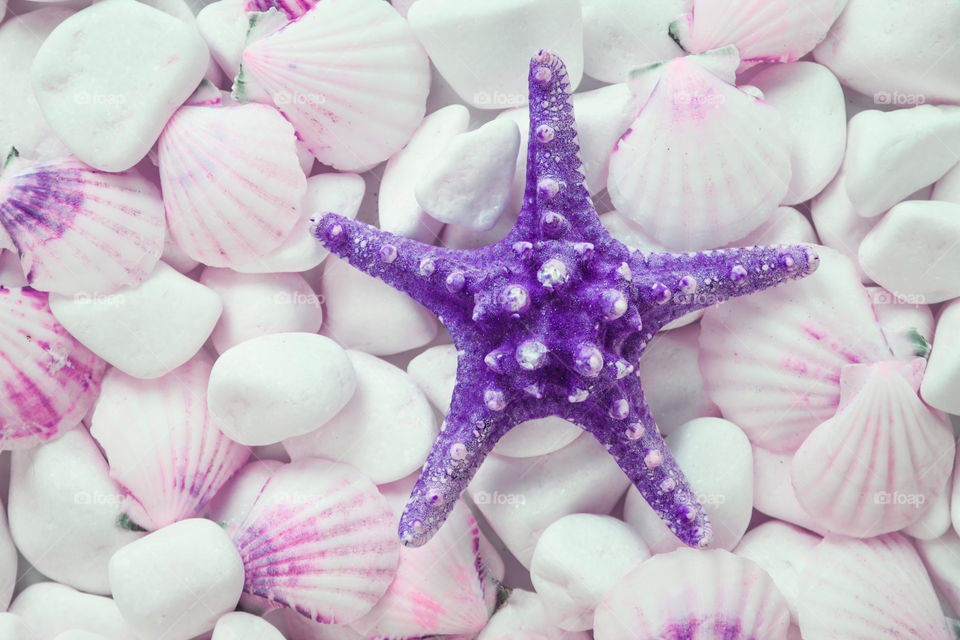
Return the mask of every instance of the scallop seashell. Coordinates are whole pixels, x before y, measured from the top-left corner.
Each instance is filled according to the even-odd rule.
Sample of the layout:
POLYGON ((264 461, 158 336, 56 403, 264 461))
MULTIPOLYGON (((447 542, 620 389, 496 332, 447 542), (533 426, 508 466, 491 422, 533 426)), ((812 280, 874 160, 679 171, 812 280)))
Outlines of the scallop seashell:
POLYGON ((316 4, 316 0, 246 0, 244 7, 245 12, 266 12, 273 8, 284 14, 291 20, 298 18, 307 12, 316 4))
POLYGON ((353 467, 317 458, 305 458, 278 468, 267 480, 245 518, 232 530, 232 537, 240 552, 245 568, 244 591, 269 603, 292 608, 308 618, 328 624, 347 624, 357 620, 368 612, 383 595, 396 575, 399 547, 391 509, 374 484, 353 467))
POLYGON ((613 586, 597 609, 594 622, 595 640, 659 640, 665 638, 682 638, 686 640, 716 640, 741 639, 786 640, 791 616, 786 602, 769 575, 753 562, 724 550, 696 550, 684 548, 665 554, 659 554, 641 564, 613 586))
POLYGON ((708 310, 701 321, 700 364, 708 394, 725 417, 741 427, 755 445, 780 453, 795 451, 814 428, 835 414, 840 401, 840 372, 846 365, 890 360, 893 356, 878 323, 868 296, 849 259, 828 248, 817 247, 821 262, 817 272, 808 278, 728 302, 708 310))
POLYGON ((641 75, 659 75, 655 88, 626 133, 620 139, 610 157, 608 191, 618 212, 641 226, 651 239, 669 249, 679 250, 709 248, 741 238, 771 218, 787 190, 791 178, 790 149, 786 126, 776 109, 715 76, 707 67, 715 68, 728 57, 719 53, 714 56, 694 56, 674 59, 660 66, 648 68, 641 75))
POLYGON ((925 360, 919 357, 912 363, 894 361, 849 365, 841 370, 839 407, 835 415, 814 429, 797 451, 792 463, 792 479, 799 503, 822 525, 834 532, 852 536, 867 537, 901 529, 918 520, 944 489, 953 467, 955 445, 951 426, 946 414, 926 406, 917 394, 925 360))
POLYGON ((241 70, 234 85, 234 92, 240 100, 267 95, 293 125, 299 136, 319 161, 344 171, 363 171, 388 158, 404 146, 424 117, 430 81, 429 60, 404 19, 383 0, 324 0, 295 21, 260 39, 250 38, 244 51, 241 70))
POLYGON ((13 156, 0 174, 0 222, 20 257, 22 267, 29 283, 36 289, 68 295, 80 293, 108 293, 125 286, 136 286, 150 274, 160 257, 164 239, 163 207, 159 192, 153 184, 133 170, 111 173, 96 170, 70 156, 39 163, 13 156))
POLYGON ((496 604, 497 588, 481 557, 479 528, 469 509, 462 501, 458 501, 441 531, 422 548, 401 547, 397 576, 385 594, 369 613, 350 625, 370 640, 392 640, 411 639, 443 634, 474 634, 483 629, 496 604))
POLYGON ((894 533, 863 540, 832 535, 825 538, 809 555, 806 564, 800 575, 798 607, 799 626, 804 640, 876 640, 880 638, 903 640, 947 640, 955 637, 947 631, 946 622, 930 579, 916 551, 904 536, 894 533))
POLYGON ((72 337, 50 312, 47 294, 27 288, 0 289, 0 372, 3 400, 0 404, 0 450, 23 449, 54 439, 63 432, 78 425, 93 405, 100 390, 100 382, 107 364, 72 337))
POLYGON ((100 396, 91 419, 91 433, 103 449, 108 460, 111 476, 123 489, 125 499, 122 509, 132 521, 144 529, 153 530, 181 520, 199 516, 208 502, 247 460, 251 449, 227 438, 211 423, 206 404, 206 391, 212 364, 212 358, 202 351, 194 358, 162 377, 148 380, 133 378, 114 368, 104 378, 100 396))
POLYGON ((793 62, 809 52, 824 39, 839 11, 835 12, 835 0, 806 0, 802 3, 791 0, 693 0, 691 10, 669 25, 670 35, 687 51, 697 53, 732 44, 739 49, 742 61, 738 70, 742 71, 760 63, 793 62))
POLYGON ((229 267, 253 262, 279 247, 299 219, 301 202, 306 190, 306 180, 297 157, 293 127, 274 109, 266 105, 248 104, 232 106, 185 106, 180 108, 168 122, 158 141, 159 169, 168 226, 173 240, 190 257, 210 266, 229 267))

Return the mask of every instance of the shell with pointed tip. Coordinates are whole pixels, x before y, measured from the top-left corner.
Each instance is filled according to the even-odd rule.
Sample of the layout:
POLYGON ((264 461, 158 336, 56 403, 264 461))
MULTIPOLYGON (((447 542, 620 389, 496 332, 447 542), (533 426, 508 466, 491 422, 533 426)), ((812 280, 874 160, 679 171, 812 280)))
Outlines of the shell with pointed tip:
POLYGON ((70 156, 43 162, 35 162, 13 157, 0 174, 0 222, 20 256, 21 264, 29 282, 35 289, 69 295, 80 293, 109 293, 122 287, 138 285, 150 274, 162 254, 164 235, 163 205, 156 187, 133 170, 116 173, 98 171, 70 156))
POLYGON ((875 316, 870 300, 849 259, 828 248, 816 247, 821 260, 818 271, 808 278, 728 302, 707 310, 701 323, 700 346, 700 364, 708 394, 726 418, 740 426, 755 445, 777 452, 794 452, 814 428, 834 415, 840 400, 840 374, 845 365, 890 360, 893 356, 875 316))
POLYGON ((803 640, 876 640, 882 638, 902 640, 948 640, 954 638, 945 625, 945 620, 931 581, 916 551, 904 536, 895 533, 863 540, 831 535, 820 542, 809 555, 799 581, 798 616, 803 640))
POLYGON ((488 573, 480 554, 480 532, 475 520, 463 501, 458 501, 443 528, 424 547, 401 547, 397 577, 382 598, 370 612, 351 626, 368 638, 379 640, 393 640, 410 639, 443 634, 475 634, 483 628, 492 612, 497 592, 496 584, 488 573))
POLYGON ((825 38, 835 17, 835 0, 806 0, 799 2, 792 0, 694 0, 690 11, 673 22, 669 28, 671 34, 686 51, 701 52, 732 44, 738 48, 742 59, 739 70, 744 70, 760 63, 789 62, 797 60, 810 51, 825 38))
POLYGON ((646 560, 613 586, 597 609, 594 622, 594 637, 598 640, 659 640, 665 638, 682 638, 686 640, 744 640, 749 639, 786 640, 791 615, 785 601, 768 574, 753 562, 724 550, 701 551, 684 548, 646 560))
POLYGON ((404 19, 383 0, 325 0, 296 20, 270 35, 248 43, 244 51, 241 71, 234 86, 239 98, 267 94, 293 125, 300 137, 319 161, 344 171, 363 171, 388 158, 404 146, 424 116, 430 81, 429 60, 404 19))
POLYGON ((393 515, 385 499, 369 479, 351 466, 316 458, 305 458, 278 468, 267 480, 245 518, 228 531, 239 549, 245 568, 244 591, 269 603, 289 607, 316 621, 331 624, 349 624, 366 614, 382 596, 396 575, 399 550, 393 515))
POLYGON ((925 360, 918 358, 912 363, 892 361, 845 366, 840 372, 840 405, 836 414, 813 430, 797 451, 792 464, 792 480, 799 502, 822 525, 832 531, 852 536, 868 537, 901 529, 920 518, 925 505, 931 504, 942 491, 952 470, 955 445, 950 424, 945 414, 926 406, 917 394, 925 360))
POLYGON ((148 530, 153 530, 184 519, 198 517, 207 503, 247 460, 251 449, 227 438, 213 424, 207 411, 206 391, 213 360, 202 351, 190 361, 160 378, 146 380, 134 378, 114 368, 105 376, 98 402, 92 416, 90 432, 103 449, 108 460, 111 476, 123 489, 126 498, 122 509, 134 523, 148 530))
POLYGON ((63 432, 78 425, 94 403, 100 390, 100 382, 106 369, 106 363, 73 338, 51 313, 48 304, 48 295, 28 288, 0 289, 0 373, 0 450, 23 449, 54 439, 63 432))
POLYGON ((786 126, 775 108, 723 81, 703 66, 714 62, 708 55, 699 62, 694 56, 675 59, 662 66, 645 70, 644 75, 660 74, 654 90, 612 152, 607 189, 618 212, 640 225, 655 242, 674 250, 701 249, 725 244, 744 236, 770 218, 785 195, 791 178, 790 149, 786 126))
POLYGON ((228 267, 250 263, 266 255, 281 244, 298 220, 301 201, 306 190, 306 179, 297 159, 293 127, 274 108, 258 104, 234 106, 184 106, 177 111, 167 124, 158 142, 159 168, 167 220, 173 240, 188 256, 209 266, 228 267))

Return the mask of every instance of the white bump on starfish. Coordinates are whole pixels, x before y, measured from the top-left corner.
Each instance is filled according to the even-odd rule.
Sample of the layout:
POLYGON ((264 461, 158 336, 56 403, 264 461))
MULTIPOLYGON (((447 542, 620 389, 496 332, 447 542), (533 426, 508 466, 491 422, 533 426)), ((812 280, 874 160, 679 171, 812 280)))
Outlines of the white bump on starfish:
POLYGON ((540 66, 535 70, 534 74, 534 78, 540 85, 546 84, 550 82, 553 74, 549 68, 544 66, 540 66))
POLYGON ((730 274, 730 278, 734 283, 738 283, 745 282, 747 274, 746 270, 743 266, 738 264, 734 266, 731 270, 730 274))
POLYGON ((541 227, 544 232, 545 233, 552 236, 557 236, 562 233, 567 224, 566 218, 561 214, 554 212, 546 212, 541 219, 541 227))
POLYGON ((621 379, 625 377, 634 371, 634 366, 624 359, 619 359, 615 364, 617 372, 617 379, 621 379))
POLYGON ((419 264, 419 272, 421 276, 428 277, 432 275, 436 270, 436 263, 434 259, 430 257, 424 257, 419 264))
POLYGON ((695 277, 691 275, 687 275, 680 279, 679 286, 681 291, 686 294, 692 294, 696 292, 697 288, 697 281, 695 277))
POLYGON ((653 449, 644 456, 644 464, 651 469, 659 467, 663 462, 663 456, 660 450, 656 449, 653 449))
POLYGON ((628 302, 625 296, 621 291, 614 289, 608 289, 601 294, 601 308, 604 315, 608 320, 616 319, 621 317, 626 313, 628 306, 628 302))
POLYGON ((627 436, 630 440, 637 440, 641 438, 645 432, 643 424, 639 423, 634 423, 629 426, 626 432, 627 436))
POLYGON ((628 282, 632 282, 632 271, 627 262, 622 262, 620 266, 616 270, 616 274, 628 282))
POLYGON ((538 141, 542 143, 548 143, 553 140, 555 136, 555 132, 554 128, 546 124, 542 124, 536 128, 535 135, 538 141))
POLYGON ((451 445, 449 452, 451 458, 457 461, 461 461, 465 459, 467 455, 467 446, 463 443, 458 442, 451 445))
POLYGON ((672 478, 667 478, 659 484, 661 490, 666 493, 672 492, 676 487, 676 481, 672 478))
POLYGON ((394 262, 398 255, 397 249, 394 245, 388 244, 384 244, 379 251, 380 260, 388 264, 394 262))
POLYGON ((543 199, 548 200, 556 196, 560 188, 558 181, 552 178, 545 178, 538 181, 537 190, 538 196, 543 199))
POLYGON ((465 275, 462 272, 456 271, 448 275, 445 281, 447 289, 452 293, 456 293, 462 290, 466 283, 465 275))
POLYGON ((574 368, 577 373, 587 377, 597 377, 603 368, 604 361, 602 353, 596 346, 588 344, 580 344, 577 349, 574 360, 574 368))
POLYGON ((661 283, 657 282, 652 285, 650 289, 652 296, 654 302, 658 304, 665 304, 671 299, 672 293, 670 289, 661 283))
POLYGON ((537 399, 541 399, 543 394, 543 388, 544 388, 542 383, 535 383, 524 387, 524 391, 531 396, 537 399))
POLYGON ((496 389, 488 389, 484 391, 483 400, 486 407, 492 411, 502 411, 506 406, 506 400, 503 392, 496 389))
POLYGON ((337 223, 330 226, 326 231, 326 235, 328 239, 333 240, 339 237, 343 232, 343 226, 337 223))
POLYGON ((545 287, 551 289, 555 286, 567 282, 569 275, 566 265, 560 260, 552 257, 543 263, 537 273, 537 279, 545 287))
POLYGON ((498 301, 502 309, 510 313, 515 314, 526 310, 530 305, 530 299, 528 291, 522 285, 516 284, 506 286, 500 294, 498 301))
POLYGON ((578 242, 574 244, 574 248, 578 255, 585 260, 589 260, 593 255, 595 247, 592 243, 588 242, 578 242))
POLYGON ((629 414, 629 402, 625 399, 622 398, 617 400, 611 405, 609 413, 610 416, 615 419, 625 419, 629 414))
POLYGON ((519 257, 524 258, 530 255, 532 251, 533 247, 532 243, 528 241, 518 241, 512 244, 512 248, 515 254, 519 257))
POLYGON ((505 373, 504 361, 508 354, 507 349, 499 348, 488 353, 484 358, 485 363, 489 369, 496 373, 505 373))
POLYGON ((547 359, 548 349, 542 342, 532 339, 523 341, 517 348, 515 355, 517 361, 521 368, 528 370, 534 370, 540 368, 545 364, 547 359))

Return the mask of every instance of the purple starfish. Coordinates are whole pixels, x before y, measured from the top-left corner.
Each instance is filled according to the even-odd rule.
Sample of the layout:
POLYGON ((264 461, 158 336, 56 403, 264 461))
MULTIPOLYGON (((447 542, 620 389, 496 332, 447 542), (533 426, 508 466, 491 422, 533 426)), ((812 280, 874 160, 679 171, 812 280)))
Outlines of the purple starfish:
POLYGON ((449 331, 458 350, 457 380, 450 408, 401 519, 398 535, 409 546, 422 546, 436 532, 494 444, 513 426, 528 420, 556 415, 581 426, 597 438, 675 535, 689 546, 705 546, 712 539, 709 520, 665 444, 646 403, 636 371, 638 360, 655 332, 673 319, 729 298, 752 293, 814 272, 819 260, 810 247, 789 245, 684 253, 654 253, 634 251, 612 238, 602 226, 584 186, 566 69, 558 56, 541 50, 531 61, 529 80, 530 134, 524 202, 514 229, 498 243, 474 251, 433 247, 329 213, 318 221, 314 233, 329 249, 363 271, 404 292, 436 314, 449 331))

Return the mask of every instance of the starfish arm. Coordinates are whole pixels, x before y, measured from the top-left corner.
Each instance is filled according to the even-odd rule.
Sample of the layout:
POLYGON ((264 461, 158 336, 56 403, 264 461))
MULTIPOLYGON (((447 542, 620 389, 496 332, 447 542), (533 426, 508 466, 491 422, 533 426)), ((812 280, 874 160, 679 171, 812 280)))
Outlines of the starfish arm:
POLYGON ((805 277, 815 271, 820 261, 811 245, 773 245, 684 253, 634 252, 630 266, 646 276, 637 282, 641 305, 650 310, 644 314, 644 319, 650 318, 654 323, 647 323, 649 330, 655 330, 674 319, 694 311, 715 305, 732 298, 751 294, 793 280, 805 277))
POLYGON ((695 494, 666 445, 644 399, 640 381, 636 376, 628 376, 598 404, 587 404, 576 421, 592 434, 608 451, 641 494, 675 536, 690 547, 705 547, 711 540, 712 534, 710 522, 695 494), (612 417, 606 409, 620 398, 626 400, 629 407, 629 414, 623 418, 612 417))
POLYGON ((579 239, 592 242, 602 231, 584 182, 568 75, 564 64, 558 56, 541 50, 531 61, 529 76, 529 139, 527 151, 526 180, 523 206, 513 233, 526 240, 532 237, 579 239))

